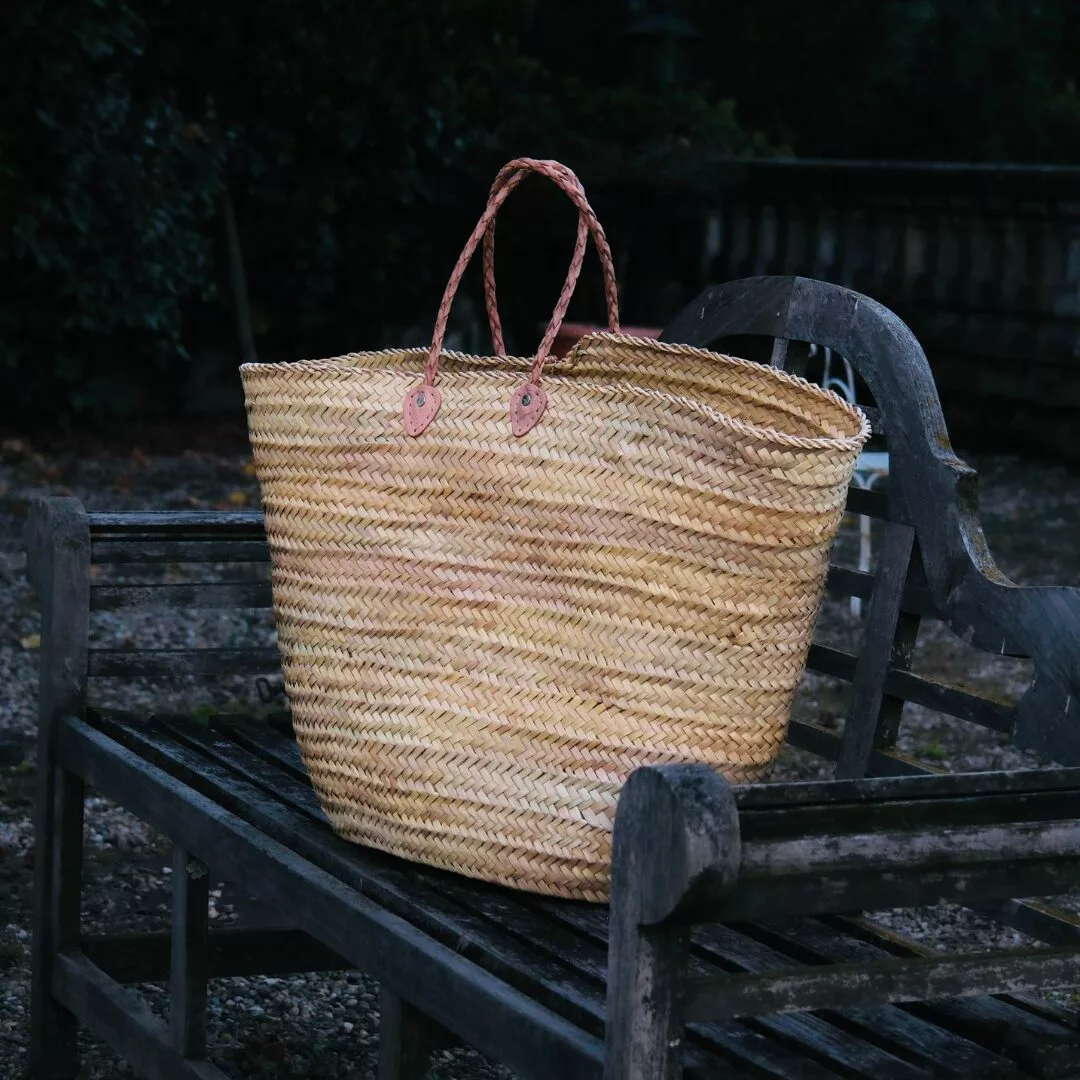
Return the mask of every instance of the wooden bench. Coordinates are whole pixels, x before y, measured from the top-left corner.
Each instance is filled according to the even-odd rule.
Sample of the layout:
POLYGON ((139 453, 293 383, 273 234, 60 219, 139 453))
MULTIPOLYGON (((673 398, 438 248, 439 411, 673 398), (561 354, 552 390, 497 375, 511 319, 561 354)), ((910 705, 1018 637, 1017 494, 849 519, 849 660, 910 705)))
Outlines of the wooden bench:
POLYGON ((57 1080, 76 1075, 76 1025, 91 1027, 148 1078, 222 1077, 207 1059, 204 1020, 208 977, 356 967, 382 983, 380 1080, 422 1077, 432 1048, 462 1040, 526 1078, 649 1080, 714 1076, 813 1080, 1080 1076, 1080 1029, 1072 1012, 1031 995, 1043 988, 1080 983, 1080 921, 1033 898, 1060 895, 1080 884, 1080 767, 1080 694, 1080 590, 1014 587, 995 569, 975 519, 973 476, 951 451, 926 358, 906 327, 881 305, 848 290, 802 279, 761 278, 710 288, 673 321, 664 337, 701 345, 745 334, 773 339, 772 363, 785 364, 791 341, 828 346, 851 362, 873 394, 872 423, 886 437, 892 468, 887 492, 851 491, 850 509, 879 519, 882 534, 875 573, 834 566, 829 592, 867 601, 858 650, 815 644, 810 668, 852 684, 843 732, 797 716, 790 742, 835 764, 835 780, 731 787, 706 766, 645 768, 627 781, 616 817, 612 908, 549 900, 484 885, 380 855, 335 837, 319 810, 285 716, 157 715, 94 706, 98 680, 169 679, 200 683, 271 675, 278 669, 275 649, 90 647, 93 612, 167 609, 179 620, 195 609, 265 609, 271 604, 261 517, 254 513, 86 513, 74 500, 42 500, 31 516, 29 566, 43 609, 32 1039, 33 1075, 57 1080), (174 843, 172 934, 83 935, 79 918, 82 817, 86 785, 133 811, 174 843), (939 776, 895 749, 905 701, 1004 733, 1062 767, 939 776), (980 651, 1032 658, 1035 678, 1015 704, 915 674, 910 663, 920 624, 936 619, 980 651), (956 900, 1036 939, 1022 951, 940 954, 889 932, 858 913, 956 900), (209 929, 207 866, 257 895, 280 915, 280 929, 209 929), (170 980, 171 1024, 163 1025, 124 984, 170 980), (149 573, 164 566, 186 566, 184 581, 149 573))

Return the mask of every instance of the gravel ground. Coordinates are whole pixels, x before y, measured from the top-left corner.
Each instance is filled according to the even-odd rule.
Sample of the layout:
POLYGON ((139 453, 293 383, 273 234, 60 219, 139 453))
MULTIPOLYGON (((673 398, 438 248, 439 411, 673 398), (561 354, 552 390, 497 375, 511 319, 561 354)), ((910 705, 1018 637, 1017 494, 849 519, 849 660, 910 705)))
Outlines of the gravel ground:
MULTIPOLYGON (((236 454, 59 453, 43 456, 23 440, 9 439, 0 447, 0 1080, 21 1077, 25 1060, 32 832, 30 823, 39 620, 28 584, 20 536, 28 496, 37 490, 76 494, 93 509, 240 507, 257 503, 257 489, 246 457, 236 454)), ((231 1077, 373 1077, 377 1022, 376 987, 370 980, 353 974, 218 980, 211 985, 210 1038, 216 1063, 231 1077)), ((982 476, 983 516, 992 549, 1006 572, 1023 584, 1080 584, 1080 477, 1057 466, 1000 458, 975 461, 982 476)), ((87 805, 84 923, 88 929, 164 929, 168 919, 168 848, 160 836, 105 800, 91 796, 87 805)), ((151 647, 270 643, 274 632, 268 617, 207 612, 170 625, 155 617, 94 616, 95 641, 136 643, 151 647)), ((908 707, 899 742, 905 752, 939 766, 960 770, 1037 765, 1037 761, 981 729, 908 707)), ((915 670, 1016 696, 1030 677, 1030 664, 976 653, 938 626, 928 626, 920 634, 915 670)), ((1022 936, 948 904, 936 908, 876 913, 874 918, 935 948, 967 949, 1018 945, 1022 936)), ((259 705, 254 686, 239 680, 209 693, 181 684, 153 697, 158 709, 259 705)), ((837 729, 844 711, 844 691, 832 680, 808 676, 797 710, 837 729)), ((212 916, 216 924, 255 924, 273 917, 256 899, 238 894, 222 876, 214 890, 212 916)), ((479 1080, 510 1075, 468 1051, 443 1055, 430 1074, 443 1080, 479 1080)), ((85 1036, 82 1047, 86 1080, 120 1080, 135 1075, 101 1044, 85 1036)), ((844 605, 826 604, 818 635, 829 643, 851 647, 857 626, 844 605)), ((774 779, 825 776, 821 762, 789 748, 778 763, 774 779)), ((168 1005, 161 986, 142 987, 152 1008, 164 1016, 168 1005)), ((841 538, 841 556, 851 562, 856 545, 850 530, 841 538)), ((1054 1000, 1072 1006, 1071 996, 1059 993, 1054 1000)), ((1080 896, 1068 898, 1069 905, 1080 912, 1080 896)))

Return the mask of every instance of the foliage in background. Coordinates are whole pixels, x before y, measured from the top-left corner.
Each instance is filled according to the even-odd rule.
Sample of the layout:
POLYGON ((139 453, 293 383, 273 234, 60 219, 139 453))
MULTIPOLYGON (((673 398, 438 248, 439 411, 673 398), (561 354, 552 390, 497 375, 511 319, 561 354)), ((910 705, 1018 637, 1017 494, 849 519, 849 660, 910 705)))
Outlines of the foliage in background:
POLYGON ((214 291, 212 224, 228 139, 211 142, 201 134, 202 113, 182 114, 165 87, 146 79, 145 59, 151 30, 130 6, 105 0, 69 3, 29 0, 10 7, 0 40, 0 237, 0 371, 8 401, 82 410, 107 395, 120 409, 135 404, 124 360, 161 378, 183 354, 182 306, 185 299, 209 299, 214 291))
MULTIPOLYGON (((580 172, 616 233, 621 219, 612 192, 634 188, 677 193, 657 215, 712 195, 730 176, 723 159, 781 148, 812 155, 1075 161, 1080 148, 1077 94, 1080 19, 1071 0, 761 0, 685 0, 680 11, 699 32, 695 40, 624 33, 650 6, 638 0, 364 0, 285 0, 224 4, 200 0, 12 0, 0 39, 0 365, 8 406, 100 415, 180 401, 188 351, 234 344, 220 208, 228 189, 239 221, 261 356, 292 357, 374 346, 404 323, 430 319, 445 275, 499 165, 515 154, 559 157, 580 172)), ((499 276, 507 272, 507 323, 531 334, 564 269, 571 220, 558 198, 528 186, 509 206, 499 276)))
POLYGON ((1078 164, 1080 156, 1080 4, 1072 0, 772 0, 685 0, 681 7, 702 32, 702 62, 711 63, 718 91, 736 96, 743 121, 793 144, 801 156, 1078 164))

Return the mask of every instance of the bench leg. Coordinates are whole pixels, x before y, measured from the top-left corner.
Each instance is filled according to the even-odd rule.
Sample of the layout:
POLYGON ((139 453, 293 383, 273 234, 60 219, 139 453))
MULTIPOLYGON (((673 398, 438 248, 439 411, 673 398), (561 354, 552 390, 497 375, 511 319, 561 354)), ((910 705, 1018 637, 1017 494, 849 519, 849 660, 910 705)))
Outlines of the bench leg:
POLYGON ((209 900, 209 873, 206 866, 192 857, 181 846, 173 846, 172 885, 173 889, 170 973, 170 1030, 173 1049, 186 1059, 204 1060, 206 1053, 206 1015, 208 970, 209 900))
POLYGON ((613 909, 609 958, 604 1080, 680 1080, 683 1075, 679 1005, 688 956, 689 932, 685 926, 666 924, 648 927, 626 924, 630 920, 618 918, 613 909))
POLYGON ((380 994, 380 1038, 378 1080, 423 1080, 429 1069, 431 1054, 452 1044, 453 1040, 448 1032, 384 985, 380 994))
POLYGON ((82 779, 58 767, 45 768, 39 780, 35 826, 35 888, 32 951, 30 1074, 35 1080, 73 1080, 79 1070, 76 1018, 53 997, 52 988, 55 958, 59 951, 78 947, 80 931, 84 790, 82 779))

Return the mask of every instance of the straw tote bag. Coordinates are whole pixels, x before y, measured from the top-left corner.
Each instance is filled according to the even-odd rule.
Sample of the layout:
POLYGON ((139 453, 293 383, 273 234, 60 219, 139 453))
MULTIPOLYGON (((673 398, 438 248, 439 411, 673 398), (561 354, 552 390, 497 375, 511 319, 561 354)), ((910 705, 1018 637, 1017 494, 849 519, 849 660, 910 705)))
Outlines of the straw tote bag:
POLYGON ((647 763, 706 761, 735 782, 761 777, 785 739, 791 701, 802 671, 849 480, 869 428, 862 413, 831 392, 774 369, 717 353, 620 335, 612 254, 576 176, 558 163, 519 158, 501 171, 443 295, 431 348, 358 353, 332 359, 244 365, 241 369, 273 568, 274 604, 285 680, 300 750, 333 828, 352 841, 471 876, 562 897, 603 900, 608 896, 612 822, 620 786, 635 768, 647 763), (578 209, 577 243, 567 278, 541 346, 532 360, 505 357, 493 286, 494 216, 514 187, 531 172, 556 182, 578 209), (495 357, 443 353, 448 312, 463 273, 482 239, 495 357), (546 362, 579 275, 589 235, 603 267, 610 330, 582 338, 562 361, 546 362))

